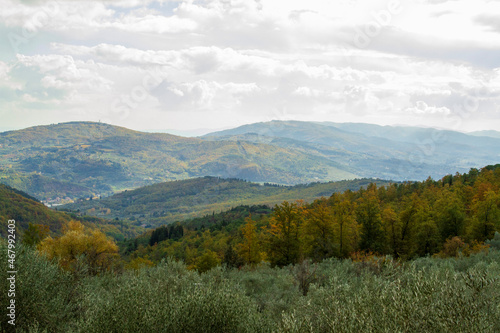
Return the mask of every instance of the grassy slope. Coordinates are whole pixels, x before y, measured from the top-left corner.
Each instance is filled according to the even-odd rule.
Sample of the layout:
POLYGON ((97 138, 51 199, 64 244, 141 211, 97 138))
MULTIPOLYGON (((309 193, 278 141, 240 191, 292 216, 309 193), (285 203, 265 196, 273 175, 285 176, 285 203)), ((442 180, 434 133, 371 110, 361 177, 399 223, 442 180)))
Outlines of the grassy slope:
MULTIPOLYGON (((158 225, 191 218, 241 205, 256 205, 265 204, 272 205, 280 203, 285 200, 292 201, 300 199, 307 201, 312 201, 323 196, 328 197, 334 192, 341 192, 348 189, 355 190, 367 185, 372 181, 367 179, 324 183, 313 183, 308 185, 282 186, 261 185, 234 179, 221 179, 213 177, 206 177, 194 179, 162 183, 148 186, 131 191, 123 192, 101 200, 83 201, 63 206, 64 209, 79 210, 83 213, 114 218, 114 217, 136 219, 145 224, 158 225)), ((384 185, 390 183, 387 181, 377 180, 378 185, 384 185)))

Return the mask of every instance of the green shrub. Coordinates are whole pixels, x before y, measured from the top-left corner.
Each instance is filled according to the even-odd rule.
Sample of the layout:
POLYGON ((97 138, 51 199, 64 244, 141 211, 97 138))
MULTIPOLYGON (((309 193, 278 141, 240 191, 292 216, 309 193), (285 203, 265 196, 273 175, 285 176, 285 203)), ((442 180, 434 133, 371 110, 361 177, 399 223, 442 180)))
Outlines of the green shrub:
MULTIPOLYGON (((28 247, 18 244, 15 249, 16 253, 15 268, 17 270, 15 287, 16 321, 17 332, 30 329, 38 331, 48 330, 50 332, 67 332, 71 327, 70 323, 76 318, 76 313, 79 296, 70 275, 60 270, 57 264, 51 263, 28 247)), ((0 244, 1 265, 0 276, 1 291, 0 296, 0 307, 5 310, 10 299, 7 293, 8 288, 7 283, 7 248, 3 240, 0 244)), ((3 312, 0 321, 0 331, 7 331, 13 328, 7 322, 8 318, 3 312)))

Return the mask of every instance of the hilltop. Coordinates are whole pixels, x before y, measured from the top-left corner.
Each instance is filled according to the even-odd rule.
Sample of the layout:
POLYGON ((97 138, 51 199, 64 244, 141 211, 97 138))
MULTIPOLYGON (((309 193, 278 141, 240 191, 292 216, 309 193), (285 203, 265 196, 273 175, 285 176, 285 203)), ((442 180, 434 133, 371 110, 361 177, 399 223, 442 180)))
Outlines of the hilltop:
POLYGON ((491 136, 484 136, 427 128, 348 123, 281 121, 272 121, 247 125, 232 129, 208 134, 199 138, 189 138, 163 133, 145 133, 103 123, 75 122, 36 127, 0 133, 0 182, 27 192, 41 200, 55 204, 67 203, 77 198, 107 196, 121 191, 173 180, 181 180, 207 176, 242 179, 253 182, 289 185, 363 178, 380 178, 401 181, 409 180, 416 181, 455 172, 466 172, 470 169, 498 163, 500 159, 500 139, 491 136))
POLYGON ((344 168, 362 177, 372 177, 399 180, 423 180, 429 177, 438 178, 447 173, 468 172, 470 168, 478 168, 483 165, 494 164, 500 162, 500 139, 490 136, 477 136, 454 131, 405 126, 381 126, 372 124, 350 123, 283 121, 272 121, 241 126, 236 128, 208 134, 202 137, 207 140, 242 140, 269 144, 284 148, 298 150, 335 161, 339 168, 344 168))
POLYGON ((292 149, 287 149, 273 145, 243 141, 209 141, 196 138, 186 138, 163 133, 144 133, 102 123, 82 122, 74 122, 54 125, 33 127, 27 129, 0 133, 0 182, 25 190, 40 199, 47 200, 57 197, 67 197, 72 198, 85 196, 106 195, 122 190, 170 180, 177 180, 210 175, 229 178, 242 178, 250 181, 292 184, 320 181, 351 179, 359 176, 343 168, 339 168, 335 162, 323 157, 292 149))

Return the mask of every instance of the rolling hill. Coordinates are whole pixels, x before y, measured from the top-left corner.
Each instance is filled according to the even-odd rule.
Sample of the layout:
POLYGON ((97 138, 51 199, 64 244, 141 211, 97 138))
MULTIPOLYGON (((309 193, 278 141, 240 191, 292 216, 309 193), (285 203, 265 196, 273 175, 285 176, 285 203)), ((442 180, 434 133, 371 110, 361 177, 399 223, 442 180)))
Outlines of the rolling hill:
POLYGON ((393 126, 384 126, 354 123, 335 123, 325 122, 321 123, 290 121, 271 121, 271 122, 251 124, 232 129, 211 133, 202 137, 207 140, 262 142, 284 148, 303 151, 335 161, 339 166, 363 177, 374 177, 398 180, 423 180, 430 176, 436 178, 444 174, 459 172, 466 172, 471 168, 478 168, 483 165, 499 163, 500 159, 500 139, 492 137, 470 135, 454 131, 415 127, 393 126))
POLYGON ((291 201, 302 199, 309 202, 321 197, 328 197, 335 192, 342 192, 348 189, 356 191, 374 181, 379 185, 386 185, 391 182, 381 180, 365 179, 324 183, 312 183, 307 185, 283 186, 268 184, 258 184, 235 179, 223 179, 215 177, 205 177, 201 178, 161 183, 143 187, 135 190, 122 192, 109 197, 98 200, 81 200, 75 203, 62 206, 61 209, 75 211, 85 214, 109 218, 127 219, 133 221, 138 225, 144 224, 150 226, 155 226, 183 220, 229 209, 239 205, 272 205, 280 203, 286 200, 291 201))
POLYGON ((146 133, 101 123, 75 122, 36 127, 0 133, 0 182, 27 192, 39 199, 54 204, 71 202, 75 198, 103 196, 156 183, 207 176, 242 179, 255 182, 291 185, 314 182, 324 182, 360 178, 379 178, 397 180, 423 180, 430 176, 435 178, 447 173, 462 172, 500 161, 500 139, 495 138, 427 128, 345 123, 281 121, 246 125, 233 129, 208 134, 200 138, 188 138, 162 133, 146 133))
POLYGON ((288 149, 274 145, 241 141, 209 141, 196 138, 187 138, 161 133, 144 133, 106 124, 86 122, 73 122, 54 125, 33 127, 28 129, 0 133, 0 182, 22 189, 42 200, 53 200, 57 198, 92 196, 97 194, 106 195, 122 190, 170 180, 178 180, 209 175, 223 177, 244 179, 259 182, 271 182, 283 184, 293 184, 320 181, 351 179, 358 176, 330 159, 303 151, 288 149))

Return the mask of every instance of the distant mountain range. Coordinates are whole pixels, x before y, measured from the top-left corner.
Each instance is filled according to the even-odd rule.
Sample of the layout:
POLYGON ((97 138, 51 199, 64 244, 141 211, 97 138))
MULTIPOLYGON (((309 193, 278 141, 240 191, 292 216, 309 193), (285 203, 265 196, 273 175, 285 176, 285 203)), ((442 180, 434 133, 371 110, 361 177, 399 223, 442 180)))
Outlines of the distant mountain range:
POLYGON ((284 121, 273 121, 242 126, 237 128, 208 134, 199 138, 188 138, 162 133, 144 133, 102 123, 76 122, 30 128, 0 133, 0 182, 13 186, 43 200, 59 203, 78 197, 105 196, 124 190, 167 181, 209 176, 291 185, 319 181, 323 182, 359 178, 380 178, 396 180, 422 180, 430 176, 437 178, 449 173, 465 172, 474 167, 498 163, 500 159, 500 139, 488 132, 489 136, 411 127, 395 127, 364 124, 349 124, 284 121))
POLYGON ((500 139, 500 133, 499 131, 489 130, 485 130, 483 131, 477 131, 468 133, 469 135, 478 136, 482 136, 496 138, 500 139))
POLYGON ((327 122, 319 123, 288 121, 273 121, 246 125, 233 129, 207 134, 203 138, 207 140, 235 140, 266 143, 289 149, 297 150, 334 160, 343 169, 364 177, 374 177, 397 180, 422 180, 428 177, 438 178, 449 173, 466 172, 471 168, 478 168, 483 165, 494 164, 500 162, 500 139, 493 137, 496 132, 488 132, 490 136, 476 136, 454 131, 415 127, 393 126, 384 126, 355 123, 335 123, 327 122))

